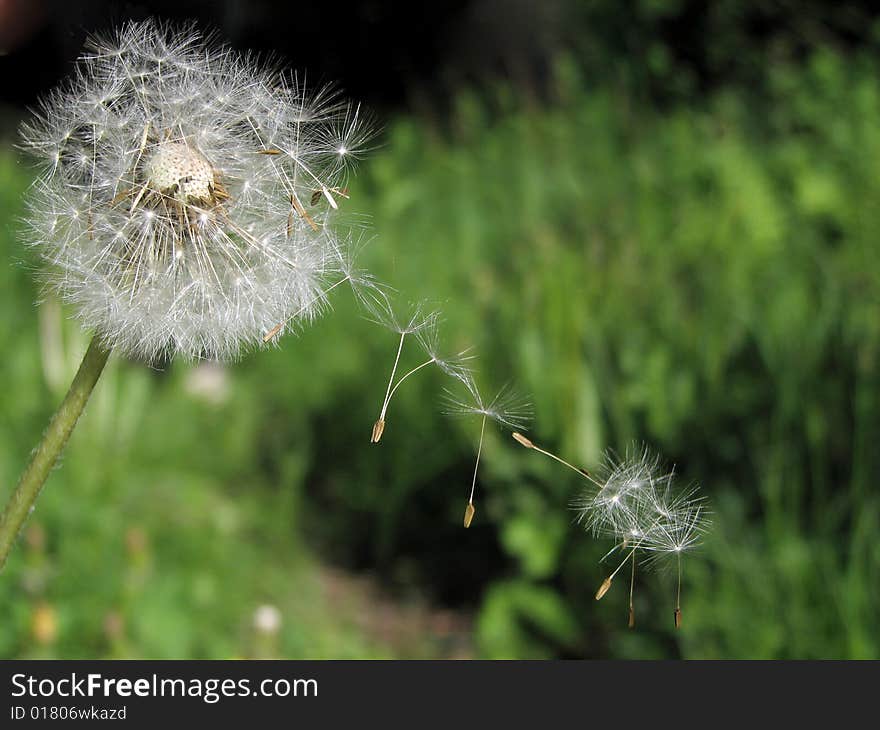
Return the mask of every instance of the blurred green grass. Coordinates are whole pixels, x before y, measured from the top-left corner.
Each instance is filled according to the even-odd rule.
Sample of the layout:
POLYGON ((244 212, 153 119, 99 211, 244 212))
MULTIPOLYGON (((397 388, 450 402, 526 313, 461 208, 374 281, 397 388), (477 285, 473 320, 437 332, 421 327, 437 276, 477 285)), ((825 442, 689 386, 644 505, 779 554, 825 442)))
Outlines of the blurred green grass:
MULTIPOLYGON (((636 588, 637 630, 626 629, 626 592, 619 585, 598 604, 592 598, 607 569, 597 562, 607 548, 573 527, 567 504, 579 488, 576 479, 517 447, 504 432, 489 432, 472 529, 460 529, 478 425, 438 414, 442 378, 435 372, 407 383, 394 400, 381 446, 368 443, 397 338, 363 320, 346 296, 335 299, 336 312, 274 351, 253 354, 230 368, 174 364, 159 373, 133 363, 114 363, 37 506, 31 527, 0 579, 0 655, 210 657, 254 654, 250 615, 261 602, 280 606, 285 623, 273 651, 284 656, 386 656, 400 652, 365 635, 319 588, 320 559, 376 574, 401 602, 425 601, 475 613, 475 652, 486 657, 668 657, 783 658, 880 656, 880 545, 878 353, 880 342, 880 86, 874 63, 823 51, 801 67, 770 67, 765 97, 733 89, 661 110, 613 88, 586 88, 571 64, 559 63, 553 101, 542 108, 507 89, 461 94, 450 130, 419 118, 398 119, 352 185, 352 215, 369 217, 378 239, 365 251, 368 267, 410 299, 438 300, 450 351, 477 344, 482 382, 499 385, 511 377, 535 402, 534 438, 574 461, 594 465, 605 449, 645 440, 675 463, 683 481, 699 480, 715 514, 704 549, 684 562, 683 630, 672 631, 674 574, 640 574, 636 588), (57 624, 52 642, 41 642, 39 628, 48 605, 57 624)), ((0 423, 0 497, 7 493, 84 349, 84 338, 50 301, 36 311, 31 263, 8 228, 0 241, 4 259, 24 262, 2 268, 4 406, 0 423)), ((6 151, 0 158, 0 220, 16 216, 28 172, 6 151)), ((428 635, 419 655, 441 651, 428 635)))

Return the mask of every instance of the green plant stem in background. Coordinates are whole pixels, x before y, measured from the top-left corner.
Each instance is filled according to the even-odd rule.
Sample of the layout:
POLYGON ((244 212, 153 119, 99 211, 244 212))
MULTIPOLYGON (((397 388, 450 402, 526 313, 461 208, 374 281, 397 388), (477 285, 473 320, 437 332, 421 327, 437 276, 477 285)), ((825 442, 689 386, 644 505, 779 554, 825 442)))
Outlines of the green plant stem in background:
POLYGON ((92 340, 67 394, 52 419, 0 517, 0 570, 4 566, 9 553, 23 524, 52 468, 56 462, 77 422, 108 359, 110 352, 96 335, 92 340))

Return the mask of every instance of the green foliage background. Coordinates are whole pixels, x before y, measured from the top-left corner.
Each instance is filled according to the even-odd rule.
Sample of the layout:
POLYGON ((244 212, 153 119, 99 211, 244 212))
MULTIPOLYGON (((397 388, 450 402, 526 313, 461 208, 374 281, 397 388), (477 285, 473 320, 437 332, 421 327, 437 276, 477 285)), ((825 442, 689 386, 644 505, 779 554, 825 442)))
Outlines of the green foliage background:
MULTIPOLYGON (((366 633, 350 609, 329 597, 319 578, 325 562, 377 576, 394 600, 448 607, 475 616, 469 654, 485 657, 877 658, 880 654, 880 496, 877 492, 880 377, 880 79, 873 61, 824 50, 801 64, 769 67, 761 95, 733 86, 658 107, 632 91, 586 81, 573 63, 559 62, 549 98, 544 104, 506 88, 459 95, 449 129, 415 117, 394 121, 352 185, 351 214, 368 217, 377 240, 364 252, 367 266, 407 298, 439 301, 449 350, 477 344, 481 382, 491 388, 512 379, 535 403, 534 439, 577 463, 596 465, 605 449, 645 441, 675 463, 683 481, 699 481, 715 513, 703 550, 684 561, 683 629, 672 631, 674 573, 640 573, 636 582, 636 630, 626 629, 626 587, 617 584, 599 604, 592 597, 608 569, 598 561, 607 549, 574 526, 568 504, 580 487, 576 476, 518 447, 504 431, 488 432, 472 529, 460 528, 479 424, 440 415, 441 374, 409 380, 394 400, 381 446, 368 444, 397 337, 365 321, 345 294, 334 299, 335 313, 270 352, 254 353, 225 370, 176 363, 156 372, 136 363, 114 362, 38 503, 28 531, 0 578, 0 656, 293 657, 431 656, 445 651, 430 631, 401 647, 366 633), (267 644, 251 627, 251 613, 264 602, 281 608, 282 631, 267 644)), ((0 157, 1 268, 0 292, 3 392, 0 425, 0 497, 6 496, 84 350, 86 338, 53 301, 36 308, 33 261, 13 233, 29 171, 6 149, 0 157)))

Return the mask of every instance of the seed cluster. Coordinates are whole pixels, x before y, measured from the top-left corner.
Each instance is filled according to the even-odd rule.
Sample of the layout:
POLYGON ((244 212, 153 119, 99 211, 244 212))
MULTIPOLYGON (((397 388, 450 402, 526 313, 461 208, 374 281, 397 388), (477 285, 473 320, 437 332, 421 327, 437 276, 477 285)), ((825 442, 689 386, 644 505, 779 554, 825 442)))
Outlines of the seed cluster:
POLYGON ((682 554, 696 548, 709 525, 708 512, 696 486, 679 489, 675 486, 675 472, 662 470, 660 459, 646 448, 632 449, 621 459, 609 454, 605 462, 595 474, 571 464, 555 454, 544 449, 522 434, 514 432, 513 437, 522 446, 542 454, 579 474, 588 484, 572 505, 577 515, 577 521, 596 537, 612 539, 615 543, 605 557, 615 554, 623 557, 615 568, 601 583, 595 595, 596 600, 601 600, 610 589, 614 578, 628 562, 632 564, 629 603, 629 627, 635 625, 633 596, 637 560, 649 566, 666 559, 673 559, 678 576, 678 584, 673 615, 675 628, 680 628, 682 617, 680 603, 682 554))
POLYGON ((146 188, 159 194, 160 198, 167 198, 182 206, 198 204, 214 207, 219 201, 215 195, 215 191, 220 184, 218 173, 200 152, 181 142, 166 142, 157 145, 145 167, 145 183, 146 188))

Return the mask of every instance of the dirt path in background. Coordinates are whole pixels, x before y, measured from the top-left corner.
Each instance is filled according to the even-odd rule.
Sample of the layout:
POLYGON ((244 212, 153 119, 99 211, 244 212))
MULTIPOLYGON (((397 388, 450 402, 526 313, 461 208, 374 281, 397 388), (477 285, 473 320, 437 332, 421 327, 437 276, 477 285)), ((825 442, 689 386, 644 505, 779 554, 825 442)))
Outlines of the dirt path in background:
POLYGON ((369 641, 374 642, 381 650, 401 659, 470 659, 475 657, 472 637, 473 617, 464 613, 433 607, 424 602, 392 597, 371 576, 355 575, 335 568, 323 567, 320 571, 319 579, 324 596, 330 605, 338 608, 340 615, 351 621, 369 641))

